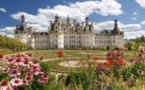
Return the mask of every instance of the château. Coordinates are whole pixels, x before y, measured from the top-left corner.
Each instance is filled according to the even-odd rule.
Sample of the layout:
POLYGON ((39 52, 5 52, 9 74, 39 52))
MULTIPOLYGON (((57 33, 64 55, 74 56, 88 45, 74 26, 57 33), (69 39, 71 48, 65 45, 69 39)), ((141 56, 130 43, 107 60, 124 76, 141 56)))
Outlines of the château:
POLYGON ((54 21, 50 21, 50 23, 49 28, 47 32, 37 32, 32 30, 32 27, 27 27, 26 23, 25 22, 25 17, 23 14, 21 17, 21 21, 19 25, 17 25, 14 31, 14 37, 15 39, 27 44, 28 48, 37 49, 68 49, 75 48, 73 49, 82 48, 92 48, 111 47, 122 47, 124 44, 124 32, 120 31, 119 27, 118 26, 117 20, 114 20, 114 28, 111 30, 104 30, 99 33, 95 33, 94 30, 93 23, 90 23, 88 17, 86 17, 84 22, 80 23, 77 23, 75 19, 72 24, 71 22, 70 24, 70 20, 69 16, 67 17, 65 22, 62 22, 60 17, 56 15, 54 21))

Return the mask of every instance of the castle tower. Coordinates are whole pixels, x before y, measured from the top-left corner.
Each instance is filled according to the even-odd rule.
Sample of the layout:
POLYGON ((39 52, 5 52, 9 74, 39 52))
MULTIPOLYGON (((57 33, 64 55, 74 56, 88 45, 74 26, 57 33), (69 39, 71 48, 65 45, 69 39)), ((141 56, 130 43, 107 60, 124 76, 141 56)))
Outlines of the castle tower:
POLYGON ((24 23, 25 21, 25 16, 23 14, 21 17, 21 23, 24 23))
POLYGON ((87 17, 86 16, 85 21, 86 25, 89 24, 89 18, 87 17))
POLYGON ((92 31, 88 29, 90 29, 89 21, 89 18, 87 16, 85 19, 85 23, 84 32, 89 32, 92 31))
POLYGON ((112 33, 114 35, 120 34, 120 29, 118 27, 118 22, 115 18, 114 23, 114 27, 112 33))
POLYGON ((73 21, 74 27, 76 24, 76 20, 73 21))
POLYGON ((23 15, 21 15, 20 24, 18 25, 16 25, 15 33, 14 34, 14 38, 17 40, 21 41, 26 44, 27 44, 28 47, 30 47, 29 38, 31 37, 32 29, 33 28, 29 27, 27 29, 27 26, 25 22, 25 16, 23 15))
POLYGON ((55 23, 60 23, 60 16, 59 18, 56 14, 55 19, 55 23))
POLYGON ((70 24, 70 21, 69 14, 66 20, 66 23, 69 24, 70 24))

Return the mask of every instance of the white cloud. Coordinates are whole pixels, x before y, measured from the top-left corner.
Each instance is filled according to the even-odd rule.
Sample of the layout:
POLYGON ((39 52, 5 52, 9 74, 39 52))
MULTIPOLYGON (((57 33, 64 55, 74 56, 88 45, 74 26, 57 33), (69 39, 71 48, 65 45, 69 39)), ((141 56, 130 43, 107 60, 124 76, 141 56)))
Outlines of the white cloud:
POLYGON ((136 31, 132 31, 123 33, 125 34, 125 38, 130 39, 131 39, 142 36, 143 35, 145 35, 145 30, 140 30, 136 31))
MULTIPOLYGON (((138 37, 142 35, 145 35, 145 31, 143 30, 138 30, 141 29, 141 25, 139 24, 124 24, 118 21, 118 26, 120 29, 120 30, 125 32, 125 38, 130 39, 130 38, 134 38, 138 37)), ((114 21, 107 21, 105 22, 95 23, 94 26, 94 30, 99 30, 97 31, 101 30, 108 29, 113 29, 114 25, 114 21)), ((28 28, 30 26, 34 26, 32 27, 33 31, 43 32, 47 32, 48 31, 48 27, 43 26, 39 24, 33 24, 35 23, 31 24, 33 23, 29 23, 27 24, 28 28)), ((14 32, 13 30, 15 29, 15 25, 14 27, 7 27, 0 29, 0 34, 7 35, 7 36, 12 38, 14 37, 13 32, 14 32)))
POLYGON ((133 15, 137 15, 138 13, 137 12, 133 12, 133 15))
MULTIPOLYGON (((114 25, 114 21, 104 21, 106 22, 95 23, 94 25, 94 29, 97 30, 109 29, 113 29, 114 25)), ((124 24, 118 21, 118 26, 122 32, 123 31, 134 30, 142 28, 141 27, 141 25, 139 24, 124 24)))
POLYGON ((36 23, 42 25, 48 26, 50 20, 54 20, 54 16, 56 15, 60 16, 63 20, 69 15, 69 16, 71 19, 75 19, 79 21, 84 21, 85 17, 86 17, 94 13, 96 13, 104 16, 111 15, 119 15, 123 13, 123 11, 121 9, 121 3, 120 5, 117 1, 113 0, 104 0, 100 1, 88 1, 72 3, 68 3, 68 5, 57 5, 52 8, 51 9, 48 5, 47 8, 40 8, 38 9, 38 13, 35 15, 29 14, 25 12, 19 12, 15 14, 13 14, 10 16, 14 19, 19 20, 21 15, 24 14, 26 17, 26 22, 32 23, 36 23))
POLYGON ((13 19, 20 20, 22 14, 23 15, 25 16, 25 21, 28 23, 33 23, 37 24, 44 25, 48 26, 48 22, 49 18, 48 18, 42 14, 35 15, 29 14, 25 12, 19 12, 16 14, 12 14, 11 16, 13 19))
MULTIPOLYGON (((140 36, 145 35, 145 30, 139 30, 141 29, 141 25, 139 24, 124 24, 118 21, 118 26, 122 32, 123 30, 124 32, 124 38, 129 39, 135 38, 140 36)), ((106 22, 95 23, 94 26, 95 30, 100 30, 109 29, 110 30, 111 29, 112 30, 114 26, 114 21, 104 21, 106 22)))
POLYGON ((4 28, 0 28, 0 34, 8 36, 8 37, 13 38, 14 37, 14 33, 13 35, 15 27, 6 27, 4 28))
POLYGON ((5 12, 6 14, 6 9, 2 8, 0 8, 1 13, 2 12, 5 12))
POLYGON ((119 3, 115 0, 102 0, 101 3, 99 3, 97 8, 99 9, 95 11, 98 12, 96 13, 103 15, 103 16, 114 15, 119 15, 123 13, 123 11, 121 9, 121 4, 119 3))
POLYGON ((133 20, 137 20, 137 17, 129 17, 129 19, 133 20))
POLYGON ((14 26, 12 27, 8 27, 2 28, 6 31, 12 31, 16 28, 14 26))
POLYGON ((48 31, 48 27, 45 26, 43 26, 39 24, 31 24, 31 23, 27 24, 28 27, 32 27, 32 29, 33 31, 37 31, 37 32, 47 32, 48 31), (32 26, 33 26, 33 27, 32 26))
POLYGON ((138 18, 136 17, 131 18, 134 20, 135 20, 138 18))
POLYGON ((14 38, 14 35, 12 34, 6 34, 6 36, 10 38, 14 38))
POLYGON ((94 29, 97 30, 110 29, 112 29, 114 26, 114 21, 104 21, 106 22, 94 23, 94 29))
POLYGON ((67 3, 67 5, 57 5, 51 8, 48 5, 47 8, 39 8, 36 15, 31 14, 24 12, 17 12, 16 14, 12 14, 11 17, 16 20, 20 20, 21 16, 21 15, 25 15, 25 20, 29 25, 30 27, 32 24, 32 29, 34 29, 36 31, 47 31, 48 29, 49 23, 50 20, 54 20, 54 18, 56 15, 60 16, 62 20, 65 20, 68 14, 71 20, 75 19, 79 22, 84 21, 86 17, 92 14, 97 12, 99 14, 104 16, 111 15, 117 15, 122 14, 123 11, 121 9, 121 4, 114 0, 103 0, 101 1, 88 1, 72 3, 67 3), (44 27, 45 26, 47 27, 44 27), (45 29, 47 30, 44 30, 45 29))
POLYGON ((145 8, 145 0, 136 0, 136 1, 141 7, 145 8))
POLYGON ((145 20, 140 23, 144 25, 145 24, 145 20))
POLYGON ((4 36, 5 34, 6 36, 6 32, 4 32, 0 31, 0 34, 4 36))

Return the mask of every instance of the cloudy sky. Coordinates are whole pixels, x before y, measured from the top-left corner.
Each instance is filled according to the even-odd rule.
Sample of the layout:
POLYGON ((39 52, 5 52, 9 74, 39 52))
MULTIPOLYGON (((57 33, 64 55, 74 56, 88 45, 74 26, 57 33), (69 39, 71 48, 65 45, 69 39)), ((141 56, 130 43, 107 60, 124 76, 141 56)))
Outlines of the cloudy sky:
POLYGON ((93 22, 94 26, 94 30, 99 33, 101 30, 106 29, 112 29, 113 27, 114 19, 117 19, 118 21, 119 26, 120 30, 125 32, 125 37, 126 39, 135 38, 145 34, 145 0, 0 0, 0 34, 6 35, 10 37, 13 37, 13 31, 16 25, 20 23, 20 17, 22 14, 25 15, 27 26, 32 26, 33 30, 36 31, 47 31, 49 26, 49 22, 50 20, 54 20, 55 15, 57 15, 61 17, 62 21, 66 22, 65 21, 65 20, 68 15, 71 19, 72 20, 76 19, 79 23, 80 22, 84 21, 85 17, 89 17, 90 22, 93 22))

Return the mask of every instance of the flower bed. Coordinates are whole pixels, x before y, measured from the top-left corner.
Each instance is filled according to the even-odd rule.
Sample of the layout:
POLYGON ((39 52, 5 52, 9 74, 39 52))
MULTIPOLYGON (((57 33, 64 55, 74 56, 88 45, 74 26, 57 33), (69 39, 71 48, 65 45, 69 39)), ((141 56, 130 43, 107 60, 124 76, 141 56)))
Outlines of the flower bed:
POLYGON ((47 83, 49 78, 47 74, 49 73, 45 73, 41 67, 41 66, 38 61, 32 61, 31 59, 31 55, 30 53, 26 53, 24 54, 20 54, 8 56, 1 57, 1 59, 4 63, 5 61, 5 66, 3 67, 1 67, 0 78, 0 90, 20 90, 20 89, 22 90, 26 88, 28 89, 29 88, 33 88, 34 84, 39 84, 43 86, 43 84, 47 83))
POLYGON ((31 58, 31 54, 29 53, 19 54, 8 56, 2 56, 0 57, 3 62, 5 62, 5 66, 1 68, 0 73, 0 90, 103 90, 132 90, 133 88, 136 90, 140 90, 144 88, 145 82, 145 53, 144 49, 140 48, 140 53, 134 53, 131 57, 124 56, 124 53, 116 48, 116 49, 109 51, 106 57, 106 61, 104 62, 98 63, 99 56, 92 56, 89 54, 86 55, 86 57, 84 64, 79 72, 74 72, 68 60, 64 54, 63 51, 58 51, 57 54, 59 58, 63 58, 67 65, 69 70, 71 71, 64 74, 66 75, 60 75, 56 80, 55 74, 57 74, 57 71, 53 73, 53 76, 51 73, 47 64, 48 63, 42 62, 44 57, 40 57, 40 61, 32 60, 31 58), (87 66, 88 67, 83 67, 83 66, 87 66))

